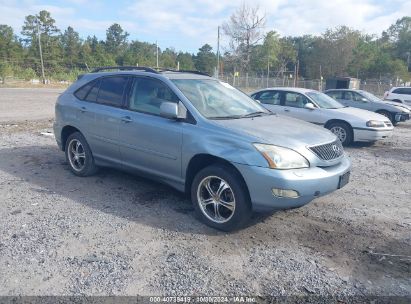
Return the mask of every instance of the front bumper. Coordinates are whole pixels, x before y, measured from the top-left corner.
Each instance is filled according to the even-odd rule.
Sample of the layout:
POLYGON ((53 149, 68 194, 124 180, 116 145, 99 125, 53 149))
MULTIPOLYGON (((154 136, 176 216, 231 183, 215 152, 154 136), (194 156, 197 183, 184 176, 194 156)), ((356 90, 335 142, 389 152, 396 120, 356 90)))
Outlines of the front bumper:
POLYGON ((400 122, 405 121, 410 119, 410 114, 408 113, 398 113, 396 114, 395 115, 395 120, 396 122, 400 122))
POLYGON ((386 138, 391 137, 393 132, 394 128, 379 129, 372 128, 366 129, 368 128, 353 128, 354 130, 354 141, 358 141, 371 142, 380 140, 386 138))
POLYGON ((351 166, 351 162, 345 155, 339 164, 329 167, 312 167, 303 169, 281 170, 238 164, 234 164, 242 175, 248 187, 252 204, 253 210, 258 211, 263 211, 287 209, 303 206, 318 197, 325 195, 338 189, 339 182, 342 175, 350 170, 351 166), (295 198, 275 197, 272 193, 272 188, 289 189, 299 192, 299 197, 295 198))

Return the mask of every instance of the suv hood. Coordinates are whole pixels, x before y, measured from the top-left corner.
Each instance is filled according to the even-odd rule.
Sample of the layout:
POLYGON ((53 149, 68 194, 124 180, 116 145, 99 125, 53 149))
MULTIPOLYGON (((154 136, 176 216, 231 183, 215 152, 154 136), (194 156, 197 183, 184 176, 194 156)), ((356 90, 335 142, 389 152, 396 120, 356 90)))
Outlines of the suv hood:
POLYGON ((361 121, 375 120, 382 121, 387 121, 388 119, 384 116, 380 114, 366 110, 361 109, 352 107, 343 107, 345 108, 334 109, 330 109, 330 110, 350 115, 356 118, 361 121))
POLYGON ((216 124, 232 130, 238 134, 246 134, 255 138, 255 141, 260 143, 277 145, 293 149, 298 149, 304 146, 312 146, 332 142, 336 140, 336 136, 329 131, 323 128, 310 123, 289 117, 273 114, 273 115, 248 118, 221 120, 212 120, 216 124))

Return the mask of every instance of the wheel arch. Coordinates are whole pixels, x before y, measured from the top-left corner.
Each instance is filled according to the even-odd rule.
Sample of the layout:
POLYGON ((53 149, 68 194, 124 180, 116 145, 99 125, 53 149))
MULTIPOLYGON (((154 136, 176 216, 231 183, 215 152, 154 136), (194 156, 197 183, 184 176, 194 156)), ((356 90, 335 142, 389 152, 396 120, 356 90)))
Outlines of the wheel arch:
POLYGON ((339 119, 329 119, 324 125, 325 128, 328 129, 329 129, 330 125, 332 125, 334 123, 342 123, 348 125, 349 128, 351 133, 352 138, 354 138, 354 130, 351 124, 345 120, 339 119))
POLYGON ((65 148, 66 142, 68 138, 72 133, 78 132, 82 134, 80 130, 75 127, 70 125, 66 125, 66 126, 62 128, 61 135, 61 147, 64 152, 65 148))
POLYGON ((250 199, 250 196, 247 184, 240 171, 230 162, 223 158, 219 157, 209 154, 197 154, 191 158, 187 166, 185 174, 185 191, 188 195, 191 189, 192 183, 196 174, 201 170, 211 165, 215 164, 219 164, 230 167, 238 176, 245 185, 246 193, 250 199))

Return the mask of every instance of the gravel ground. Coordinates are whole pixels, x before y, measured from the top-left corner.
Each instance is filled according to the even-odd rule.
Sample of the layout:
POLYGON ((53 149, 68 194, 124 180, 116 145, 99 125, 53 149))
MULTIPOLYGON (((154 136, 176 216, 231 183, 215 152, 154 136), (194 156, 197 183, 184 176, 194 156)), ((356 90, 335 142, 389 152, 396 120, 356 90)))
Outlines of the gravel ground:
POLYGON ((354 164, 350 184, 338 191, 316 200, 302 208, 270 214, 257 214, 247 228, 230 234, 219 232, 205 226, 195 219, 192 206, 185 196, 166 186, 138 177, 110 169, 102 169, 96 176, 85 178, 76 177, 70 172, 63 153, 58 150, 53 137, 41 132, 51 131, 52 113, 51 95, 57 96, 58 91, 40 90, 0 90, 0 295, 254 295, 328 295, 349 296, 388 295, 411 296, 411 210, 411 122, 398 126, 392 138, 373 145, 359 144, 346 149, 354 164), (16 111, 12 111, 4 105, 16 99, 16 111), (20 96, 29 96, 29 106, 20 96))

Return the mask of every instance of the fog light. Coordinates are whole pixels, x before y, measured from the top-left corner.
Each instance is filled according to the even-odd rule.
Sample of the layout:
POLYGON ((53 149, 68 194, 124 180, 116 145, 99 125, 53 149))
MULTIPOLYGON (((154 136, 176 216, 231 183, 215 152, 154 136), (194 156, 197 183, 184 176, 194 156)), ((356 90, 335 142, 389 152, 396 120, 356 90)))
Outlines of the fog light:
POLYGON ((272 188, 272 194, 277 197, 292 198, 297 198, 300 196, 298 192, 294 190, 288 190, 284 189, 272 188))

